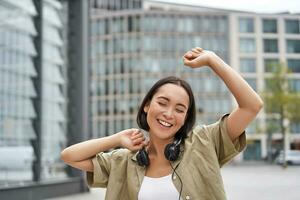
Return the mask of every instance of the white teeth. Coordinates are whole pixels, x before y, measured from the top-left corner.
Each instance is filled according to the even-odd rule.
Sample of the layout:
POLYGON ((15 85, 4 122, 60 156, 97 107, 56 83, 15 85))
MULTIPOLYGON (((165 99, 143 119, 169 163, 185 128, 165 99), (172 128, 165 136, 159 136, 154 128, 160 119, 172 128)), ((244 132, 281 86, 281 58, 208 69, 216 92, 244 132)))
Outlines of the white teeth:
POLYGON ((159 123, 165 126, 170 127, 173 125, 171 124, 161 120, 159 120, 159 123))

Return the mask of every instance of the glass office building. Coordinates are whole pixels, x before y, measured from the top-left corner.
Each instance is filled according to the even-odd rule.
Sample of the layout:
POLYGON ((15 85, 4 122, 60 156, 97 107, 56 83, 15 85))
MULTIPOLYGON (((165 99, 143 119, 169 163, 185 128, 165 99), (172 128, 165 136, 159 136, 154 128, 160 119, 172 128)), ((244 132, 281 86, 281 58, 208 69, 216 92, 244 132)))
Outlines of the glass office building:
POLYGON ((0 164, 0 188, 5 186, 16 185, 22 185, 35 181, 46 181, 66 177, 65 167, 60 160, 60 152, 66 141, 66 115, 67 107, 66 86, 67 80, 65 56, 64 54, 66 46, 62 39, 64 28, 61 12, 63 8, 62 3, 58 1, 48 0, 39 1, 39 4, 30 0, 15 1, 1 0, 0 3, 0 152, 2 160, 0 164), (40 170, 36 171, 36 165, 40 165, 40 170), (42 5, 38 9, 37 5, 42 5))
POLYGON ((64 143, 66 142, 66 111, 67 106, 66 89, 67 78, 65 58, 63 58, 63 52, 66 47, 66 41, 61 40, 64 30, 64 26, 62 16, 62 5, 59 1, 45 0, 42 7, 43 13, 42 17, 43 21, 42 30, 43 35, 42 44, 42 74, 41 72, 42 92, 41 97, 42 101, 41 124, 42 128, 41 147, 42 145, 41 158, 42 168, 41 175, 42 179, 50 179, 59 177, 64 175, 63 165, 61 164, 60 157, 60 153, 64 143))
POLYGON ((0 1, 0 52, 0 141, 0 145, 2 156, 11 157, 10 151, 14 150, 28 154, 20 158, 25 162, 15 163, 17 159, 13 160, 9 165, 1 161, 1 170, 0 183, 8 182, 12 180, 32 180, 32 172, 31 168, 34 157, 33 149, 30 141, 35 138, 35 134, 33 126, 33 121, 36 115, 32 100, 37 94, 33 83, 32 78, 37 76, 33 60, 37 53, 33 43, 33 39, 37 34, 32 18, 36 15, 36 10, 32 2, 28 1, 23 5, 19 2, 0 1))

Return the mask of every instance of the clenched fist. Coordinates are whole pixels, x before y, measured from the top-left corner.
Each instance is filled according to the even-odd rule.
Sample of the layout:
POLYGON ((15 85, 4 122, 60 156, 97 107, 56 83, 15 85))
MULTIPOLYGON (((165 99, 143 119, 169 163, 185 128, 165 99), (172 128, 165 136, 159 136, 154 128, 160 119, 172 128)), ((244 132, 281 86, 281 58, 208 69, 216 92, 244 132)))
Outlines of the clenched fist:
POLYGON ((195 47, 197 48, 194 48, 190 51, 186 52, 183 57, 183 61, 185 65, 190 67, 192 68, 196 68, 204 66, 210 66, 210 64, 211 60, 217 57, 217 56, 214 52, 205 50, 199 47, 195 47))

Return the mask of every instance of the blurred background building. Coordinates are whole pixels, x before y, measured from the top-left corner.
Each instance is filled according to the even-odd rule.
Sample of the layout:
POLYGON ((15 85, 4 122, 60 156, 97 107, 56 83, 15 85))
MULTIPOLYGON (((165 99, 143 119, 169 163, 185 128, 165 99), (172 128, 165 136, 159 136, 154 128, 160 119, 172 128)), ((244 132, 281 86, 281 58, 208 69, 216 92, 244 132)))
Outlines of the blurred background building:
MULTIPOLYGON (((300 93, 300 15, 287 13, 265 14, 168 3, 146 0, 88 0, 61 1, 57 0, 28 0, 18 1, 0 0, 0 154, 1 158, 0 169, 0 199, 40 199, 79 192, 87 191, 84 181, 84 174, 65 165, 60 161, 60 151, 67 146, 88 139, 110 135, 121 130, 137 126, 135 120, 139 104, 147 91, 159 78, 169 75, 181 76, 191 84, 196 100, 198 124, 207 124, 215 121, 223 114, 232 110, 236 103, 223 82, 208 68, 193 70, 183 66, 182 57, 185 52, 196 46, 214 51, 241 74, 258 93, 263 91, 273 66, 280 62, 285 62, 293 72, 290 78, 290 87, 300 93)), ((267 156, 267 137, 264 130, 269 117, 262 111, 258 118, 248 127, 248 149, 238 158, 245 160, 261 160, 267 156)), ((300 122, 290 125, 290 135, 292 148, 300 139, 300 122)), ((280 139, 280 134, 274 134, 274 140, 280 139)))
POLYGON ((24 1, 1 1, 0 43, 1 81, 0 87, 1 105, 0 125, 1 149, 6 159, 1 162, 1 182, 4 176, 8 182, 17 180, 32 181, 33 173, 31 167, 32 162, 39 157, 41 163, 40 176, 40 180, 45 180, 65 176, 63 165, 59 164, 59 154, 66 138, 66 115, 67 105, 66 86, 67 80, 66 70, 67 64, 63 58, 66 46, 62 36, 65 30, 63 28, 63 22, 61 18, 62 4, 56 1, 43 1, 39 7, 29 0, 24 1), (42 148, 39 156, 35 155, 34 146, 38 139, 42 148), (7 160, 18 158, 16 163, 11 163, 7 160), (27 152, 34 155, 33 157, 28 157, 27 152), (22 169, 22 173, 18 173, 18 169, 22 169), (42 9, 43 13, 37 13, 42 9), (7 168, 2 166, 7 164, 7 168))
MULTIPOLYGON (((218 9, 154 1, 124 1, 116 2, 101 0, 90 1, 91 19, 90 35, 91 45, 90 63, 91 71, 90 77, 91 103, 91 133, 96 137, 108 135, 129 127, 135 127, 135 115, 139 104, 145 93, 153 84, 156 80, 167 75, 174 74, 187 80, 191 85, 196 97, 198 124, 215 122, 222 114, 231 111, 236 103, 223 82, 209 69, 192 70, 183 66, 182 55, 193 47, 198 46, 215 52, 234 68, 240 72, 253 89, 260 93, 263 91, 273 68, 281 62, 286 63, 293 73, 290 77, 290 88, 295 91, 300 91, 300 49, 299 14, 282 13, 274 14, 263 14, 239 11, 218 9)), ((245 160, 260 160, 267 156, 267 136, 264 129, 269 118, 262 112, 256 120, 247 128, 248 138, 248 148, 241 157, 245 160)), ((291 138, 291 144, 299 143, 300 135, 300 123, 290 124, 291 138)), ((274 139, 279 139, 282 135, 274 133, 274 139)))
POLYGON ((74 170, 67 170, 65 165, 60 159, 60 152, 66 145, 83 140, 88 131, 81 128, 87 128, 88 118, 82 119, 80 118, 89 112, 83 99, 89 98, 81 88, 87 85, 82 80, 87 80, 84 69, 87 73, 87 63, 82 63, 87 57, 84 52, 88 52, 82 44, 87 44, 88 39, 84 32, 89 32, 87 28, 79 27, 84 24, 88 27, 88 6, 88 2, 80 1, 75 1, 70 4, 66 1, 50 0, 26 0, 18 1, 0 0, 0 155, 2 159, 0 163, 0 199, 39 199, 88 190, 83 183, 83 175, 74 170), (87 20, 83 24, 80 20, 87 20), (87 38, 84 42, 82 38, 87 38))

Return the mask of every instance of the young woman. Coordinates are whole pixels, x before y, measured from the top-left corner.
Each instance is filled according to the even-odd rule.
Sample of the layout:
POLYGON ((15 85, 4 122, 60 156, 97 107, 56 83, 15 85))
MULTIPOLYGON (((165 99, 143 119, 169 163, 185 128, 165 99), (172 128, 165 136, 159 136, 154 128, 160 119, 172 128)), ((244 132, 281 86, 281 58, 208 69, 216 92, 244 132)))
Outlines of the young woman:
POLYGON ((204 66, 208 66, 222 79, 237 101, 238 105, 230 114, 226 114, 214 124, 194 127, 195 117, 195 104, 194 97, 189 85, 184 80, 174 77, 168 77, 160 80, 153 86, 145 97, 139 109, 137 116, 137 122, 140 129, 129 129, 125 130, 104 138, 94 139, 70 146, 62 151, 61 157, 67 164, 87 172, 88 185, 95 187, 106 187, 106 200, 155 200, 160 199, 167 200, 184 199, 219 200, 226 199, 219 168, 244 149, 245 145, 245 129, 256 116, 264 104, 261 99, 242 77, 213 52, 197 47, 186 53, 183 57, 184 64, 192 68, 198 68, 204 66), (140 128, 149 133, 149 140, 145 138, 140 128), (117 147, 122 147, 108 153, 104 152, 117 147))

